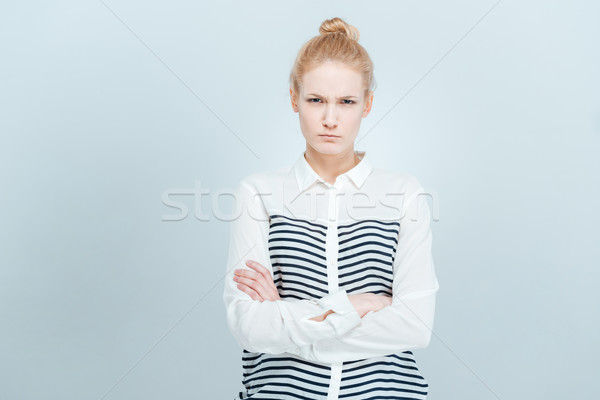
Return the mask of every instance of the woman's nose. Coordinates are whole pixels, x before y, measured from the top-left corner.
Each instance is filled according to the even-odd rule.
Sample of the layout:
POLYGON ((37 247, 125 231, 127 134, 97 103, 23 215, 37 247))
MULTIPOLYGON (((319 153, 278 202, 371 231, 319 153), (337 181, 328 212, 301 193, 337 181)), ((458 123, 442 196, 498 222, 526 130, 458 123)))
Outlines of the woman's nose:
POLYGON ((327 106, 325 116, 323 121, 323 125, 330 127, 334 127, 337 126, 337 119, 335 110, 335 106, 327 106))

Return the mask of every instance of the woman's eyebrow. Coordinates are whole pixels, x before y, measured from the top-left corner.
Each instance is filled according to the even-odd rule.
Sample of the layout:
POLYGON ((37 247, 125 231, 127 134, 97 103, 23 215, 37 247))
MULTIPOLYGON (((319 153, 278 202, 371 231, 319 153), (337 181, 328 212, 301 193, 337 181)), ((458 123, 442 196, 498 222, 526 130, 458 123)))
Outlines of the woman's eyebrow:
MULTIPOLYGON (((358 98, 358 96, 348 95, 346 96, 342 96, 337 98, 339 101, 339 99, 354 98, 358 98)), ((326 97, 319 94, 311 93, 306 95, 308 95, 309 96, 324 97, 326 97)))

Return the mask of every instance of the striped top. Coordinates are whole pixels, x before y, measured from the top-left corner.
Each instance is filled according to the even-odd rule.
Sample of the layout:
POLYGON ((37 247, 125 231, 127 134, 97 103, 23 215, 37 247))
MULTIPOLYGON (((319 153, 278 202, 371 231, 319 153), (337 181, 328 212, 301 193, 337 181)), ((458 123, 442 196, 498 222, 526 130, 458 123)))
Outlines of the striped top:
POLYGON ((357 165, 337 178, 334 184, 327 183, 308 165, 303 152, 292 166, 248 176, 241 181, 236 191, 236 216, 231 223, 230 243, 223 298, 225 303, 229 328, 242 350, 242 384, 234 399, 352 399, 426 399, 429 384, 420 372, 411 350, 427 347, 433 326, 436 293, 439 289, 431 253, 430 213, 424 189, 413 175, 373 168, 365 152, 356 152, 361 159, 357 165), (233 282, 233 269, 248 268, 244 263, 249 259, 254 260, 269 269, 280 297, 277 301, 254 301, 233 282), (361 293, 370 293, 392 297, 392 305, 360 317, 347 296, 361 293), (309 320, 327 311, 334 310, 322 321, 309 320))

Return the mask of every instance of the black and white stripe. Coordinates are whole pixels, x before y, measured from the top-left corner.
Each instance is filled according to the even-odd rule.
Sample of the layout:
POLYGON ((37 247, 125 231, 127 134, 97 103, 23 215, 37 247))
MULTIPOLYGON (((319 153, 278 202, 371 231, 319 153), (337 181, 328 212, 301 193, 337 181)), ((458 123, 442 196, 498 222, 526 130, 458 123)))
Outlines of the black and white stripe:
MULTIPOLYGON (((328 226, 312 221, 275 214, 270 216, 270 227, 268 245, 275 283, 281 298, 308 299, 320 298, 328 295, 328 286, 325 241, 328 226)), ((349 294, 370 293, 392 295, 393 265, 398 239, 400 226, 399 222, 385 222, 371 219, 338 224, 338 263, 339 287, 345 289, 349 294)), ((331 377, 329 365, 306 361, 292 354, 278 355, 243 351, 242 361, 245 391, 238 394, 238 399, 326 399, 331 377)), ((428 384, 419 371, 412 352, 406 351, 401 353, 343 363, 341 384, 338 398, 348 400, 403 399, 426 399, 428 384)))
POLYGON ((398 354, 393 354, 361 360, 343 362, 342 377, 338 399, 352 400, 381 399, 426 399, 428 391, 428 383, 420 373, 413 355, 412 351, 405 351, 398 354))
POLYGON ((270 216, 269 246, 270 258, 274 273, 274 281, 281 299, 291 298, 302 299, 320 298, 328 294, 328 285, 325 243, 327 226, 313 222, 276 214, 270 216))
POLYGON ((339 287, 345 289, 349 294, 364 293, 370 293, 392 295, 393 269, 394 256, 398 242, 399 228, 399 222, 385 222, 369 219, 338 226, 338 237, 339 243, 338 258, 338 267, 339 287))
POLYGON ((238 399, 326 399, 330 381, 330 367, 326 364, 320 364, 304 360, 294 355, 289 354, 281 355, 275 355, 264 353, 254 353, 243 350, 242 362, 243 370, 243 384, 247 391, 238 393, 238 399))

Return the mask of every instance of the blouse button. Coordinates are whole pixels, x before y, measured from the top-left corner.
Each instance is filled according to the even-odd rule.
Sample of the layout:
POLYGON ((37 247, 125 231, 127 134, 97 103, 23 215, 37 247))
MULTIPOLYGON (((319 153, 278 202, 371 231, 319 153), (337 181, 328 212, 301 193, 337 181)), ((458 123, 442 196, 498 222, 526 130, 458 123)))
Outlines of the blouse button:
POLYGON ((335 373, 332 375, 333 379, 338 380, 342 379, 341 378, 341 375, 339 373, 335 373))

